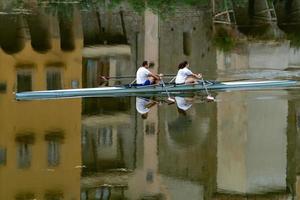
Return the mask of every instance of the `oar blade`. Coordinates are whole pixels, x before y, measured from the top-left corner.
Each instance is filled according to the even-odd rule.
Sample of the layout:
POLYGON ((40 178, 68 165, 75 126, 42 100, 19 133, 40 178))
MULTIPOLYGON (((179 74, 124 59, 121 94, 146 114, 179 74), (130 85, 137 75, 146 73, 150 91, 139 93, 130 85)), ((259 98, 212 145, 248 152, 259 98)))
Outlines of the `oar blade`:
POLYGON ((175 103, 175 99, 174 99, 170 97, 169 96, 167 100, 171 103, 175 103))
POLYGON ((209 95, 205 98, 209 101, 215 101, 215 98, 213 96, 209 95))

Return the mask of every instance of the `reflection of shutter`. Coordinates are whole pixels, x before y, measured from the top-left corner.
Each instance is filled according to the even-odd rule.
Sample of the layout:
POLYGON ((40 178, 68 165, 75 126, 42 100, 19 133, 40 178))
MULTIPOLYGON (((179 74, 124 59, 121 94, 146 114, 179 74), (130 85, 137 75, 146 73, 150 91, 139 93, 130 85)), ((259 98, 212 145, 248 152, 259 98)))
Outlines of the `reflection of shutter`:
POLYGON ((26 143, 19 143, 18 150, 18 164, 19 168, 29 168, 31 164, 31 153, 30 144, 26 143))
POLYGON ((81 200, 88 200, 88 195, 89 197, 88 192, 87 190, 83 190, 82 188, 81 192, 80 197, 81 200))
POLYGON ((60 70, 48 70, 47 73, 47 90, 49 90, 62 89, 61 78, 61 74, 60 70))
POLYGON ((59 163, 59 142, 56 140, 51 140, 49 141, 48 142, 48 166, 57 166, 59 163))
POLYGON ((95 195, 95 199, 107 200, 110 199, 111 193, 110 188, 108 187, 99 187, 101 188, 96 188, 95 195))
POLYGON ((7 88, 7 84, 3 82, 1 83, 0 84, 0 93, 6 93, 7 88))
POLYGON ((0 148, 0 165, 6 165, 6 149, 2 148, 0 148))
POLYGON ((30 132, 25 132, 27 133, 21 133, 16 136, 15 141, 17 142, 18 146, 17 154, 18 162, 18 167, 21 168, 29 168, 31 165, 32 149, 32 144, 34 144, 35 140, 35 138, 34 133, 30 132))
POLYGON ((58 166, 60 162, 60 146, 62 142, 63 144, 64 138, 64 132, 61 130, 55 130, 53 131, 48 131, 46 135, 45 134, 45 139, 48 143, 48 166, 58 166))
POLYGON ((18 92, 31 91, 32 89, 32 76, 30 71, 19 71, 17 74, 17 90, 18 92))

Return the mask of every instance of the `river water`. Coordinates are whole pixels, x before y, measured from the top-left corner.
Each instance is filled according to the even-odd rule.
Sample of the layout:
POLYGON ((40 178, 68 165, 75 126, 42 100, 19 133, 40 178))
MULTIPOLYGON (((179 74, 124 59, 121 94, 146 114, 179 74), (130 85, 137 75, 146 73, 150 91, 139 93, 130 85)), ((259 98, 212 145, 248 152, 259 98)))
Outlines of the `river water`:
POLYGON ((283 79, 288 80, 300 80, 300 51, 293 40, 286 36, 291 33, 280 26, 281 19, 278 13, 278 24, 273 22, 266 32, 273 36, 267 37, 250 36, 237 27, 213 23, 210 6, 178 8, 169 15, 156 15, 150 10, 139 13, 128 7, 99 6, 95 9, 74 9, 70 14, 65 6, 52 6, 56 14, 32 4, 24 9, 17 9, 8 3, 0 3, 0 47, 0 200, 43 199, 47 200, 142 199, 236 200, 241 199, 299 199, 300 185, 300 136, 300 87, 237 90, 209 91, 216 101, 206 102, 206 92, 170 95, 177 100, 173 103, 167 102, 167 95, 151 97, 97 97, 47 100, 15 101, 15 92, 118 85, 131 82, 134 78, 119 78, 133 74, 144 59, 154 61, 156 65, 152 70, 168 74, 176 74, 178 62, 189 60, 191 71, 203 73, 204 78, 222 81, 283 79), (103 76, 120 77, 105 82, 98 77, 103 76), (227 43, 218 41, 218 29, 224 41, 234 41, 227 43))

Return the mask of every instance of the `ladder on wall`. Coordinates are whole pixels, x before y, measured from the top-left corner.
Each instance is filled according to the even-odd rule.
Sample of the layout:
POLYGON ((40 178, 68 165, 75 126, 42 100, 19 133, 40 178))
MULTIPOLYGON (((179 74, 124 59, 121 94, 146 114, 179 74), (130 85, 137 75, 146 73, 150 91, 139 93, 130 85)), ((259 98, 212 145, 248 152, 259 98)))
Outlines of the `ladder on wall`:
POLYGON ((212 0, 213 18, 213 23, 216 24, 223 24, 232 25, 236 25, 235 12, 234 14, 233 6, 226 0, 216 1, 218 0, 212 0), (223 3, 223 6, 219 4, 221 3, 219 2, 223 3))
POLYGON ((274 4, 273 3, 268 1, 269 0, 263 0, 265 3, 266 7, 267 8, 256 13, 257 14, 253 17, 256 19, 269 22, 277 22, 277 17, 276 12, 274 6, 274 4))

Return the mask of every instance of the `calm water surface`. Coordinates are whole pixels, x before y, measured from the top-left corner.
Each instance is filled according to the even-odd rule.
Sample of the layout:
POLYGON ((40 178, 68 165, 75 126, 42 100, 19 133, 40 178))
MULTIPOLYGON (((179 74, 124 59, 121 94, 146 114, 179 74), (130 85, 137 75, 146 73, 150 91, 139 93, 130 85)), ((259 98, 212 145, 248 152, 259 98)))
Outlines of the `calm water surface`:
MULTIPOLYGON (((235 7, 236 25, 220 25, 217 21, 232 23, 233 18, 212 18, 212 7, 208 5, 177 8, 170 14, 159 16, 149 10, 138 13, 127 4, 111 8, 100 4, 96 9, 76 7, 71 11, 60 5, 40 7, 33 3, 21 8, 4 0, 0 5, 0 200, 23 200, 43 199, 47 200, 154 199, 228 200, 247 199, 298 199, 300 190, 300 136, 300 87, 251 90, 213 91, 214 102, 205 102, 206 92, 198 93, 176 94, 176 103, 168 104, 166 96, 145 97, 91 98, 25 101, 15 101, 15 92, 116 85, 131 82, 132 78, 111 79, 105 83, 99 76, 121 77, 134 74, 142 60, 153 60, 156 64, 152 70, 170 74, 176 73, 178 63, 188 59, 193 72, 202 72, 205 78, 220 80, 260 80, 281 79, 300 80, 300 51, 295 38, 289 35, 299 35, 296 21, 300 18, 300 12, 289 16, 282 3, 274 4, 277 15, 276 21, 258 13, 266 7, 258 2, 245 18, 245 7, 235 7)), ((300 2, 294 1, 291 9, 299 10, 300 2)))

